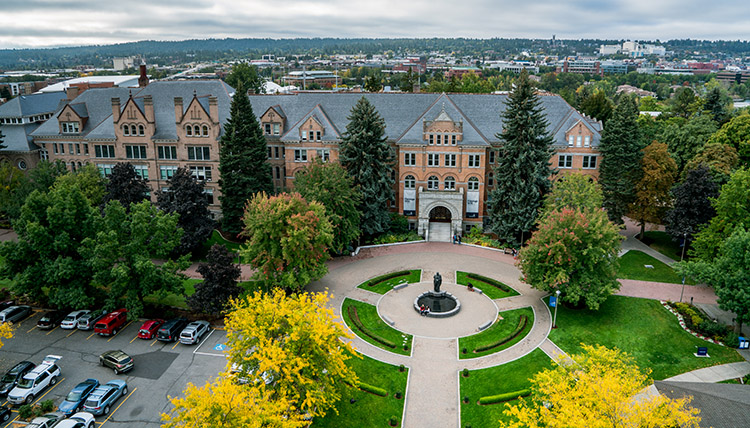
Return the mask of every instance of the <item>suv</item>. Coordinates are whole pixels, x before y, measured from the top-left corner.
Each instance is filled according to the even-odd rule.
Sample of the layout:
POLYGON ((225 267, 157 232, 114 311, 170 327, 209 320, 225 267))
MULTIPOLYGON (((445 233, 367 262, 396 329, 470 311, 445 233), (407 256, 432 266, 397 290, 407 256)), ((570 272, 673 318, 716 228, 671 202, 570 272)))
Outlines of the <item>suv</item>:
POLYGON ((6 396, 16 385, 21 378, 29 372, 34 369, 36 365, 34 363, 27 361, 22 361, 9 370, 0 380, 0 396, 6 396))
POLYGON ((48 355, 42 363, 24 376, 18 382, 17 386, 8 393, 8 402, 18 405, 32 403, 35 397, 50 385, 56 384, 61 372, 56 363, 62 356, 48 355))
POLYGON ((61 323, 60 326, 61 329, 75 329, 77 326, 80 319, 81 319, 91 311, 87 310, 78 310, 72 312, 67 315, 61 323))
POLYGON ((112 405, 121 397, 127 394, 127 385, 125 381, 119 380, 112 380, 106 384, 95 389, 88 397, 84 405, 84 410, 95 415, 106 415, 109 411, 112 405))
POLYGON ((95 324, 102 318, 107 315, 108 311, 105 309, 98 309, 87 313, 89 314, 84 315, 78 320, 77 327, 80 330, 92 330, 95 324))
POLYGON ((198 343, 202 338, 209 330, 209 323, 206 321, 194 321, 187 325, 182 331, 179 339, 180 343, 189 345, 198 343))
POLYGON ((134 366, 134 361, 129 355, 120 350, 111 350, 100 355, 99 359, 100 365, 108 367, 113 369, 116 375, 131 370, 134 366))
POLYGON ((123 327, 127 321, 127 309, 119 309, 107 315, 99 320, 94 326, 94 332, 100 335, 105 336, 116 335, 119 329, 123 327))
POLYGON ((178 335, 187 324, 187 320, 184 318, 176 318, 168 321, 163 324, 157 333, 157 340, 165 342, 172 342, 178 339, 178 335))
POLYGON ((30 315, 32 311, 30 307, 22 305, 23 306, 12 306, 5 309, 0 313, 0 322, 9 322, 14 323, 20 321, 24 319, 30 315))
POLYGON ((65 313, 61 311, 49 311, 44 313, 37 323, 37 328, 42 329, 52 329, 56 327, 62 321, 65 316, 65 313))

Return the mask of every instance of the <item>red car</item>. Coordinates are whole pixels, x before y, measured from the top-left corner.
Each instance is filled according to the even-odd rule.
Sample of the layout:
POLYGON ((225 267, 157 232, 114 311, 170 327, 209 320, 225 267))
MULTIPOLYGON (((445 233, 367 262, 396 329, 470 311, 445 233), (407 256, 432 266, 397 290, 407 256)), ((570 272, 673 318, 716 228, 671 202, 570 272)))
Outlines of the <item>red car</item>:
POLYGON ((138 334, 138 338, 150 340, 154 338, 158 330, 165 321, 166 320, 160 319, 153 319, 145 322, 140 328, 138 334))
POLYGON ((121 329, 127 322, 127 309, 120 309, 113 312, 100 319, 94 326, 94 333, 105 336, 116 335, 119 329, 121 329))

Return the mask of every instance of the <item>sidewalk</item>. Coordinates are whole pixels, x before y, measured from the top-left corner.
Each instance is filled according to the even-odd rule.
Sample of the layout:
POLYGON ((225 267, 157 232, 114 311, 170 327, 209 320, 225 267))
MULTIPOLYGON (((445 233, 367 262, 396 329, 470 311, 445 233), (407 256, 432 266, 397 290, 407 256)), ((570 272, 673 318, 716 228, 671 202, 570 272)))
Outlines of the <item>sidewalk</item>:
POLYGON ((664 381, 692 382, 715 383, 730 379, 740 378, 750 373, 750 362, 746 361, 720 365, 699 369, 685 373, 666 379, 664 381))

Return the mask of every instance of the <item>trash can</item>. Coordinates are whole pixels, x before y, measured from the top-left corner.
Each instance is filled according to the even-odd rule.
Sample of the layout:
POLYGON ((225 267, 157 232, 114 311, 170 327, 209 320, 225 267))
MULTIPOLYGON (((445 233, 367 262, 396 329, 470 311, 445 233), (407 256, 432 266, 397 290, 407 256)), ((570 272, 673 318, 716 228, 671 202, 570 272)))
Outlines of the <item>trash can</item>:
POLYGON ((749 339, 743 337, 739 337, 739 344, 738 348, 741 349, 750 349, 750 340, 747 340, 749 339))

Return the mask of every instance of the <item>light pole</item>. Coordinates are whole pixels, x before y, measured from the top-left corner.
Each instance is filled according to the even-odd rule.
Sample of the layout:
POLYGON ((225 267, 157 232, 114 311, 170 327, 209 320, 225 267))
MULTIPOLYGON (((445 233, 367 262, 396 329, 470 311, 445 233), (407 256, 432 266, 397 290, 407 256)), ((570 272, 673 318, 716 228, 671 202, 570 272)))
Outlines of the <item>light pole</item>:
MULTIPOLYGON (((684 257, 685 248, 687 244, 686 237, 686 231, 683 235, 683 246, 681 254, 681 262, 683 261, 684 257)), ((682 281, 682 285, 680 301, 681 303, 683 298, 685 285, 685 275, 683 275, 682 281)))
POLYGON ((556 294, 555 311, 553 320, 553 324, 552 329, 557 328, 556 325, 556 321, 557 309, 560 303, 560 297, 561 291, 556 289, 555 296, 556 294))

